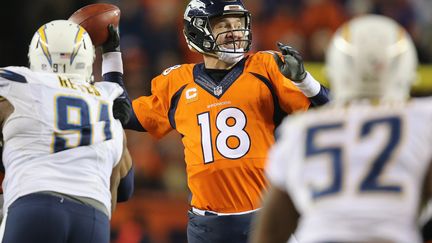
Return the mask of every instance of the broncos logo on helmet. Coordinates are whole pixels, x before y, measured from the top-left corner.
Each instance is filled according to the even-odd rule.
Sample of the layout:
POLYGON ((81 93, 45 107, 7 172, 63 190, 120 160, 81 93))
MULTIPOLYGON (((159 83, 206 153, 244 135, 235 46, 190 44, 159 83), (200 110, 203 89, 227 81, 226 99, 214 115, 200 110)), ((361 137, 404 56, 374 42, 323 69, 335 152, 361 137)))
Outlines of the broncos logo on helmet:
POLYGON ((191 1, 187 6, 186 10, 184 14, 185 14, 184 18, 186 19, 188 17, 187 14, 188 13, 193 9, 205 9, 206 5, 202 1, 198 0, 194 0, 196 1, 191 1))

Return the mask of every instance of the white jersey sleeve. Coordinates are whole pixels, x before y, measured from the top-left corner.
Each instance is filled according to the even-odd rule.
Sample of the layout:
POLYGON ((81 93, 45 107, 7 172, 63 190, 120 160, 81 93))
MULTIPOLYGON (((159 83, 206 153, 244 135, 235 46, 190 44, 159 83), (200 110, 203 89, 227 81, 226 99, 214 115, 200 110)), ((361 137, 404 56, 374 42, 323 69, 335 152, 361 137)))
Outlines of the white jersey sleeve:
POLYGON ((4 97, 8 95, 10 91, 12 84, 17 83, 25 83, 27 82, 25 76, 24 76, 28 69, 21 67, 15 67, 11 66, 11 67, 0 68, 0 96, 4 97))
POLYGON ((123 88, 122 90, 121 86, 116 83, 105 81, 100 81, 102 82, 97 82, 93 85, 96 85, 94 86, 101 89, 106 90, 106 91, 108 98, 108 99, 113 100, 117 98, 123 93, 123 88))

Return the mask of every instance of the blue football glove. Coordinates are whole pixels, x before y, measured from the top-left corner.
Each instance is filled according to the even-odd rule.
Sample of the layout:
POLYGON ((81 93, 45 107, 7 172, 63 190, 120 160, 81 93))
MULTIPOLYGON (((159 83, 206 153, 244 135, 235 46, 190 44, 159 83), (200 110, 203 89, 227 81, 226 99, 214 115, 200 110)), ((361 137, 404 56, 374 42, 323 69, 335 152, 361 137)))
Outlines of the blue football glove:
POLYGON ((278 54, 274 53, 273 52, 273 56, 278 66, 281 73, 287 78, 295 82, 301 82, 306 76, 306 72, 304 67, 303 60, 299 52, 292 47, 278 42, 277 44, 283 56, 283 61, 278 54))

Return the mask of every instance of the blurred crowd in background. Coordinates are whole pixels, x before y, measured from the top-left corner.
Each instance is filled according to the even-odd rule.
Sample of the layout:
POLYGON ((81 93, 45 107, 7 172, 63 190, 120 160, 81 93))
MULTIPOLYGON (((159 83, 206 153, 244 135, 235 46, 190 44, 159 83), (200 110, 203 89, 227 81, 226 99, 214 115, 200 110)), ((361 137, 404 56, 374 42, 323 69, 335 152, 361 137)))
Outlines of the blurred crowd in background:
MULTIPOLYGON (((151 79, 170 66, 183 63, 201 62, 201 56, 188 50, 182 33, 183 13, 188 1, 184 0, 127 0, 109 1, 73 0, 24 0, 10 2, 10 7, 2 8, 2 32, 0 40, 0 66, 27 65, 27 55, 28 45, 35 30, 44 23, 56 19, 65 19, 82 6, 98 2, 114 3, 121 8, 120 32, 125 74, 124 78, 129 94, 133 98, 150 93, 151 79)), ((328 41, 335 30, 348 19, 366 13, 382 14, 393 18, 406 28, 413 38, 422 64, 432 63, 432 0, 242 0, 252 14, 253 51, 262 50, 275 50, 277 41, 289 44, 299 50, 306 62, 323 62, 328 41)), ((186 242, 185 229, 186 225, 188 194, 182 147, 179 134, 173 133, 158 142, 145 133, 127 132, 129 148, 135 164, 136 180, 136 190, 132 201, 120 206, 113 218, 112 243, 186 242)), ((95 77, 97 81, 100 77, 100 55, 98 55, 95 66, 95 77)))

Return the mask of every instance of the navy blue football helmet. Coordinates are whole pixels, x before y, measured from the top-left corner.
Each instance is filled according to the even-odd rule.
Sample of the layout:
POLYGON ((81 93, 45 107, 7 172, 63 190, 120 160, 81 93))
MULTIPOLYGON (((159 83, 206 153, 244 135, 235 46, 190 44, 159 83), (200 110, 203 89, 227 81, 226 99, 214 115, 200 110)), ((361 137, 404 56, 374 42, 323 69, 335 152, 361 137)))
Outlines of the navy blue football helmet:
POLYGON ((219 52, 236 53, 244 53, 249 51, 250 49, 252 37, 251 30, 251 15, 247 9, 244 6, 241 0, 191 0, 187 6, 184 15, 184 34, 188 45, 199 52, 205 54, 215 55, 219 52), (228 16, 230 15, 238 16, 244 19, 244 28, 231 30, 220 33, 216 36, 213 36, 210 22, 211 18, 228 16), (228 32, 234 32, 237 31, 241 31, 243 38, 240 40, 234 40, 227 42, 235 45, 236 41, 238 45, 244 48, 238 49, 225 49, 222 46, 228 43, 217 44, 216 41, 219 36, 228 32))

